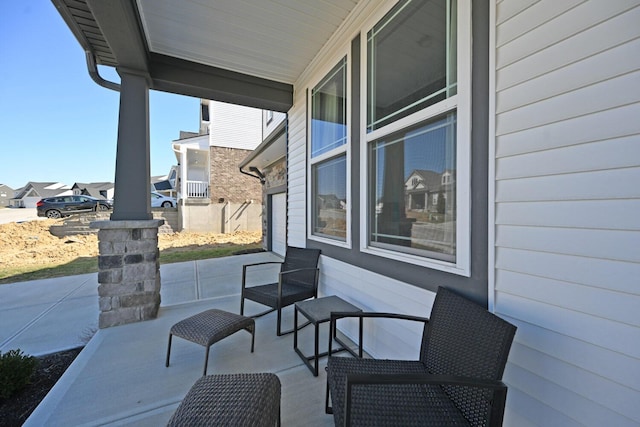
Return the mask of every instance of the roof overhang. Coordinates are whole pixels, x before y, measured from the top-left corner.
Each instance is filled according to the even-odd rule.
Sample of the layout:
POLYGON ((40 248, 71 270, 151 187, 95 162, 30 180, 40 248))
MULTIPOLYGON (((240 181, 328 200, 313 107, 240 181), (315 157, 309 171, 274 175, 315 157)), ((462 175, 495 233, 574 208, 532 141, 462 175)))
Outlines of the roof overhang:
POLYGON ((281 159, 286 156, 286 120, 283 120, 274 131, 239 164, 240 170, 245 172, 250 171, 255 172, 255 170, 261 171, 268 166, 281 159))
POLYGON ((279 0, 275 2, 260 0, 235 1, 209 0, 205 2, 193 0, 51 0, 54 4, 84 50, 97 64, 114 67, 120 72, 130 71, 148 76, 151 89, 282 112, 288 111, 293 101, 293 85, 316 55, 357 4, 358 0, 327 0, 320 2, 313 0, 279 0))

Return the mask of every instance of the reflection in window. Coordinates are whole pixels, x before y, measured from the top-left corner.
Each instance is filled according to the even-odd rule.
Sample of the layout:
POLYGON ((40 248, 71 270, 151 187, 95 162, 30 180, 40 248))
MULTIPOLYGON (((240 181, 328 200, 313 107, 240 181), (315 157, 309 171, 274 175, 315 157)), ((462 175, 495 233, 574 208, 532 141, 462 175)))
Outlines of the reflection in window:
POLYGON ((346 156, 344 155, 316 164, 312 166, 313 198, 312 203, 313 217, 313 234, 342 239, 346 239, 346 211, 347 207, 346 192, 346 156))
POLYGON ((311 156, 315 157, 345 144, 347 135, 346 124, 346 58, 343 58, 312 91, 311 122, 311 156))
POLYGON ((370 132, 457 94, 457 64, 456 60, 457 32, 456 22, 457 4, 456 0, 407 0, 400 2, 378 23, 367 33, 367 132, 370 132))
POLYGON ((455 262, 456 252, 456 183, 455 179, 456 115, 454 111, 443 117, 402 130, 376 140, 369 144, 369 159, 370 217, 369 245, 455 262))

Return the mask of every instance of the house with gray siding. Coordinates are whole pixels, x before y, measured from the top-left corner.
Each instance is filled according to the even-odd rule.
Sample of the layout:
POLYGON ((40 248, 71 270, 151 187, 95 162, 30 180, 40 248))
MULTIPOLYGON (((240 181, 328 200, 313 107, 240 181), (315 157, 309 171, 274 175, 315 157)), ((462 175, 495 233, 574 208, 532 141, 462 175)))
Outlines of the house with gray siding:
MULTIPOLYGON (((287 245, 321 248, 320 295, 337 295, 367 310, 428 315, 438 286, 454 289, 518 326, 504 378, 509 387, 505 420, 506 426, 637 426, 640 422, 640 214, 640 0, 574 0, 559 2, 539 0, 444 0, 316 1, 174 3, 149 0, 104 2, 87 0, 82 13, 74 13, 79 1, 54 0, 80 44, 102 64, 117 67, 122 78, 120 116, 130 112, 149 118, 144 99, 149 89, 164 90, 287 114, 279 136, 266 140, 239 165, 269 183, 268 167, 278 166, 274 176, 285 177, 263 192, 263 198, 271 199, 266 228, 270 250, 283 235, 287 245), (405 184, 415 170, 449 171, 452 187, 439 219, 412 215, 405 184), (329 212, 319 200, 330 195, 345 202, 345 209, 329 212), (259 156, 279 141, 286 141, 284 157, 259 156), (89 19, 98 22, 89 40, 84 32, 89 19), (105 44, 91 44, 97 34, 111 43, 105 44), (184 32, 172 31, 177 20, 184 32)), ((418 353, 420 330, 385 325, 365 338, 367 353, 380 358, 412 358, 418 353)), ((115 211, 113 220, 146 216, 145 208, 131 197, 129 211, 115 211)), ((139 164, 118 156, 123 183, 139 164)), ((347 324, 341 331, 354 338, 358 332, 347 324)), ((124 126, 119 146, 130 140, 124 126)), ((130 133, 145 131, 133 124, 130 133)), ((144 154, 144 140, 135 147, 144 154)))
POLYGON ((15 195, 9 202, 11 207, 28 208, 35 208, 38 201, 42 198, 67 195, 72 195, 73 191, 71 187, 65 184, 57 182, 29 182, 23 187, 15 191, 15 195))

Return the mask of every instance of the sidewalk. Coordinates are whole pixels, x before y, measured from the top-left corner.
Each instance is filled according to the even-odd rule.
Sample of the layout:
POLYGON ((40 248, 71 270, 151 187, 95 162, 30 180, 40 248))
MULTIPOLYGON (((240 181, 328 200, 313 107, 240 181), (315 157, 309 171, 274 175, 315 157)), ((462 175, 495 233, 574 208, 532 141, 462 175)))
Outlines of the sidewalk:
MULTIPOLYGON (((28 355, 38 356, 85 345, 97 330, 99 310, 97 273, 40 280, 4 285, 0 285, 0 351, 5 352, 12 349, 19 349, 28 355)), ((240 291, 242 268, 243 264, 282 259, 272 253, 267 252, 164 265, 160 266, 162 307, 216 297, 238 295, 240 291)))

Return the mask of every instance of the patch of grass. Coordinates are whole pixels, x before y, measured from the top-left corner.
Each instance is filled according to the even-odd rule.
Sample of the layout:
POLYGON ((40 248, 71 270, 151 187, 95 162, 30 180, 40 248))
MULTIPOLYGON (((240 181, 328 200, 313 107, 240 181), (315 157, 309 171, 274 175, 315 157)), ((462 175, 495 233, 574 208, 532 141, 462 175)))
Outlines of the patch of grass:
MULTIPOLYGON (((47 264, 12 267, 4 267, 0 269, 0 285, 4 284, 51 278, 92 273, 98 272, 98 266, 97 257, 81 257, 63 264, 47 264)), ((239 253, 246 253, 260 250, 261 244, 255 243, 247 245, 231 245, 212 248, 202 248, 198 246, 192 246, 166 249, 160 252, 160 264, 166 264, 230 256, 239 253)))

